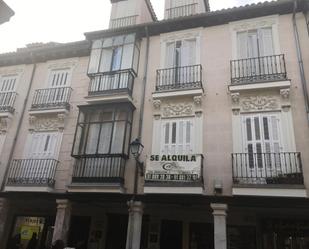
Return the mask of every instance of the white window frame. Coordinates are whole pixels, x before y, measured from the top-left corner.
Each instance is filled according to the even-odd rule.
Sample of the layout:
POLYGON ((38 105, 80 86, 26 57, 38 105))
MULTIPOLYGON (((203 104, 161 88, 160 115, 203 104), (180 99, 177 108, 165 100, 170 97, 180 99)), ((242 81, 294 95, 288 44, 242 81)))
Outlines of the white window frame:
POLYGON ((162 34, 160 35, 161 45, 161 57, 160 64, 161 68, 165 68, 166 63, 167 59, 166 60, 167 53, 166 55, 167 48, 167 44, 173 42, 187 40, 191 40, 195 39, 196 41, 196 53, 195 58, 196 62, 195 65, 202 64, 200 63, 201 59, 201 47, 202 31, 201 27, 196 29, 189 30, 183 31, 171 32, 166 34, 162 34))
POLYGON ((271 16, 263 17, 248 19, 229 23, 232 42, 232 59, 237 61, 238 57, 237 33, 240 32, 248 31, 256 29, 267 28, 271 28, 272 30, 273 42, 274 50, 274 54, 277 55, 281 54, 280 44, 279 39, 279 31, 278 27, 279 23, 279 15, 273 15, 271 16))
MULTIPOLYGON (((29 133, 28 135, 24 152, 24 157, 28 159, 53 159, 58 160, 61 145, 62 141, 63 132, 57 131, 35 131, 37 132, 29 133), (37 135, 41 135, 43 136, 45 135, 46 137, 56 135, 55 147, 54 155, 52 156, 46 156, 48 157, 42 156, 43 157, 33 155, 33 150, 32 152, 33 146, 33 140, 37 135)), ((46 139, 43 145, 42 143, 41 146, 45 147, 46 145, 46 139)), ((50 146, 50 137, 47 145, 48 146, 50 146)))

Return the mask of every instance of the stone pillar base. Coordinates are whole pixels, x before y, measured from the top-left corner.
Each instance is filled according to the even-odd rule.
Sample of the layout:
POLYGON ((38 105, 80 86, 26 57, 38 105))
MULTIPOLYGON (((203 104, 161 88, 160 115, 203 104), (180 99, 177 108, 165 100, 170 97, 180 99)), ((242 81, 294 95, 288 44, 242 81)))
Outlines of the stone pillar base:
POLYGON ((143 206, 142 202, 138 201, 132 201, 132 200, 128 202, 129 210, 129 217, 127 233, 126 249, 133 249, 140 248, 141 236, 142 222, 143 210, 143 206))
POLYGON ((71 204, 69 200, 63 199, 58 199, 56 200, 57 206, 57 211, 55 223, 54 227, 54 231, 52 241, 53 242, 57 240, 62 240, 66 245, 69 230, 71 215, 71 204))
POLYGON ((226 212, 228 208, 229 207, 225 204, 213 203, 212 202, 211 207, 213 209, 214 223, 214 249, 226 249, 227 247, 227 241, 226 222, 226 216, 227 216, 226 212))

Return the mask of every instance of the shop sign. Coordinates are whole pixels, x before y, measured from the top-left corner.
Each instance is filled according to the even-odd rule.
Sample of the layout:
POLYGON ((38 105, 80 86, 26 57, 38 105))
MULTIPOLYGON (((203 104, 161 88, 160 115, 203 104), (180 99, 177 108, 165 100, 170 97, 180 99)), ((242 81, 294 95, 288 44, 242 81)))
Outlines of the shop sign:
POLYGON ((201 171, 202 159, 201 155, 151 155, 148 160, 146 168, 145 179, 147 181, 185 182, 194 182, 199 181, 201 175, 201 171))
POLYGON ((25 225, 21 227, 21 233, 20 231, 21 237, 21 239, 24 240, 30 240, 32 236, 33 233, 36 233, 38 235, 40 231, 40 227, 38 226, 29 226, 25 225))

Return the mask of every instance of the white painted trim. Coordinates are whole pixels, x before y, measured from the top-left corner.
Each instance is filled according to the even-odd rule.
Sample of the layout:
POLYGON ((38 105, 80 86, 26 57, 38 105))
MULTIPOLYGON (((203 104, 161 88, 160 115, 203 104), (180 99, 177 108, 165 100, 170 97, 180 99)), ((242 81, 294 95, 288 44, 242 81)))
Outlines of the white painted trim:
POLYGON ((276 54, 280 54, 281 52, 279 40, 279 34, 278 27, 279 19, 279 15, 270 15, 272 16, 260 17, 256 18, 248 19, 232 22, 229 23, 229 26, 232 39, 232 59, 234 60, 238 59, 237 56, 237 32, 247 31, 248 30, 252 29, 256 29, 268 27, 272 27, 273 42, 274 48, 274 53, 276 54))
POLYGON ((267 82, 261 83, 254 83, 239 85, 229 85, 228 87, 230 92, 244 91, 248 90, 263 89, 277 88, 281 89, 290 88, 291 86, 291 82, 290 80, 286 80, 284 81, 267 82))
POLYGON ((77 193, 88 193, 86 192, 93 193, 126 193, 125 188, 124 188, 120 185, 105 185, 101 186, 97 184, 96 185, 78 184, 72 184, 68 186, 68 192, 77 193))
POLYGON ((267 196, 286 197, 301 197, 305 198, 308 197, 307 194, 306 189, 292 189, 272 188, 238 188, 233 187, 232 192, 233 195, 248 196, 267 196))
POLYGON ((203 188, 201 187, 162 187, 153 187, 145 186, 144 189, 144 193, 147 194, 203 194, 203 188))
POLYGON ((70 112, 67 109, 63 108, 60 108, 56 109, 49 109, 33 110, 29 110, 29 115, 43 114, 47 114, 60 113, 67 114, 70 112))
POLYGON ((5 192, 52 192, 53 190, 54 189, 49 187, 31 186, 5 186, 4 191, 5 192))
POLYGON ((193 96, 198 95, 196 96, 203 95, 203 89, 185 90, 185 89, 183 90, 174 91, 162 92, 153 92, 152 95, 153 99, 167 98, 171 97, 182 96, 193 96))

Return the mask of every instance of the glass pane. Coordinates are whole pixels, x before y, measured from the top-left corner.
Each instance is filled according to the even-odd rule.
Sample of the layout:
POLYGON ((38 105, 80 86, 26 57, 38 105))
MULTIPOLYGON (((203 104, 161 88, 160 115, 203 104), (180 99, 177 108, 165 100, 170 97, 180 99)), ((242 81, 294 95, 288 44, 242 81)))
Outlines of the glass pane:
POLYGON ((169 125, 171 124, 167 123, 166 122, 165 129, 165 144, 168 144, 169 142, 169 132, 170 128, 169 125))
POLYGON ((101 111, 92 111, 89 119, 89 122, 100 122, 101 111))
POLYGON ((134 43, 135 41, 135 34, 130 34, 125 36, 125 40, 124 43, 126 44, 130 43, 134 43))
POLYGON ((262 156, 262 150, 261 143, 257 143, 256 145, 257 159, 257 163, 259 168, 262 168, 263 167, 262 156))
POLYGON ((125 121, 127 117, 127 112, 123 110, 117 110, 115 117, 115 120, 120 120, 125 121))
POLYGON ((111 47, 113 44, 113 39, 112 38, 108 38, 104 40, 103 45, 104 49, 106 47, 111 47))
POLYGON ((121 121, 119 121, 114 123, 113 139, 112 142, 111 153, 123 153, 123 144, 124 138, 125 126, 125 122, 121 121))
POLYGON ((278 131, 278 127, 277 120, 275 116, 272 116, 271 118, 272 130, 273 140, 278 140, 279 138, 278 131))
POLYGON ((124 41, 124 36, 119 36, 115 37, 113 42, 113 46, 116 46, 123 45, 124 41))
POLYGON ((183 144, 184 142, 183 136, 184 128, 184 123, 185 122, 181 121, 179 123, 179 144, 183 144))
POLYGON ((121 63, 122 51, 122 47, 116 47, 118 48, 114 48, 112 57, 112 61, 111 70, 114 71, 119 70, 121 67, 121 63))
POLYGON ((255 128, 255 132, 256 140, 260 140, 260 129, 259 118, 257 117, 254 118, 255 128))
POLYGON ((95 40, 92 45, 92 49, 95 49, 103 47, 102 46, 102 40, 95 40))
POLYGON ((113 116, 114 112, 112 110, 110 111, 104 111, 102 115, 102 119, 104 122, 107 121, 112 121, 113 120, 113 116))
POLYGON ((251 122, 251 118, 246 118, 246 125, 247 135, 247 139, 248 141, 252 141, 252 137, 251 122))
POLYGON ((131 130, 131 126, 128 122, 126 128, 127 129, 126 132, 126 137, 124 143, 125 143, 124 154, 128 154, 129 152, 130 136, 131 130))
POLYGON ((86 150, 86 154, 95 154, 97 149, 98 141, 99 132, 100 128, 100 124, 90 124, 89 127, 89 131, 87 141, 86 150))
POLYGON ((75 142, 73 146, 73 154, 75 155, 79 154, 79 149, 81 141, 82 143, 81 139, 81 136, 83 128, 83 126, 79 125, 78 124, 76 131, 75 138, 75 142))
POLYGON ((269 132, 268 119, 267 117, 263 117, 264 134, 264 138, 265 140, 269 140, 269 132))
POLYGON ((249 144, 247 145, 248 149, 248 155, 249 159, 248 157, 249 162, 249 166, 250 168, 254 168, 254 161, 253 148, 252 144, 249 144))
POLYGON ((172 143, 175 144, 176 142, 176 131, 177 127, 176 129, 177 125, 176 122, 173 122, 172 125, 172 143))
POLYGON ((191 126, 190 121, 187 121, 186 124, 186 143, 190 143, 191 141, 191 126))
POLYGON ((103 123, 101 127, 101 131, 99 143, 98 153, 101 154, 105 154, 109 153, 110 144, 111 140, 112 127, 112 123, 103 123))
POLYGON ((92 49, 90 57, 88 72, 89 73, 97 73, 98 71, 100 59, 101 53, 101 49, 92 49))

